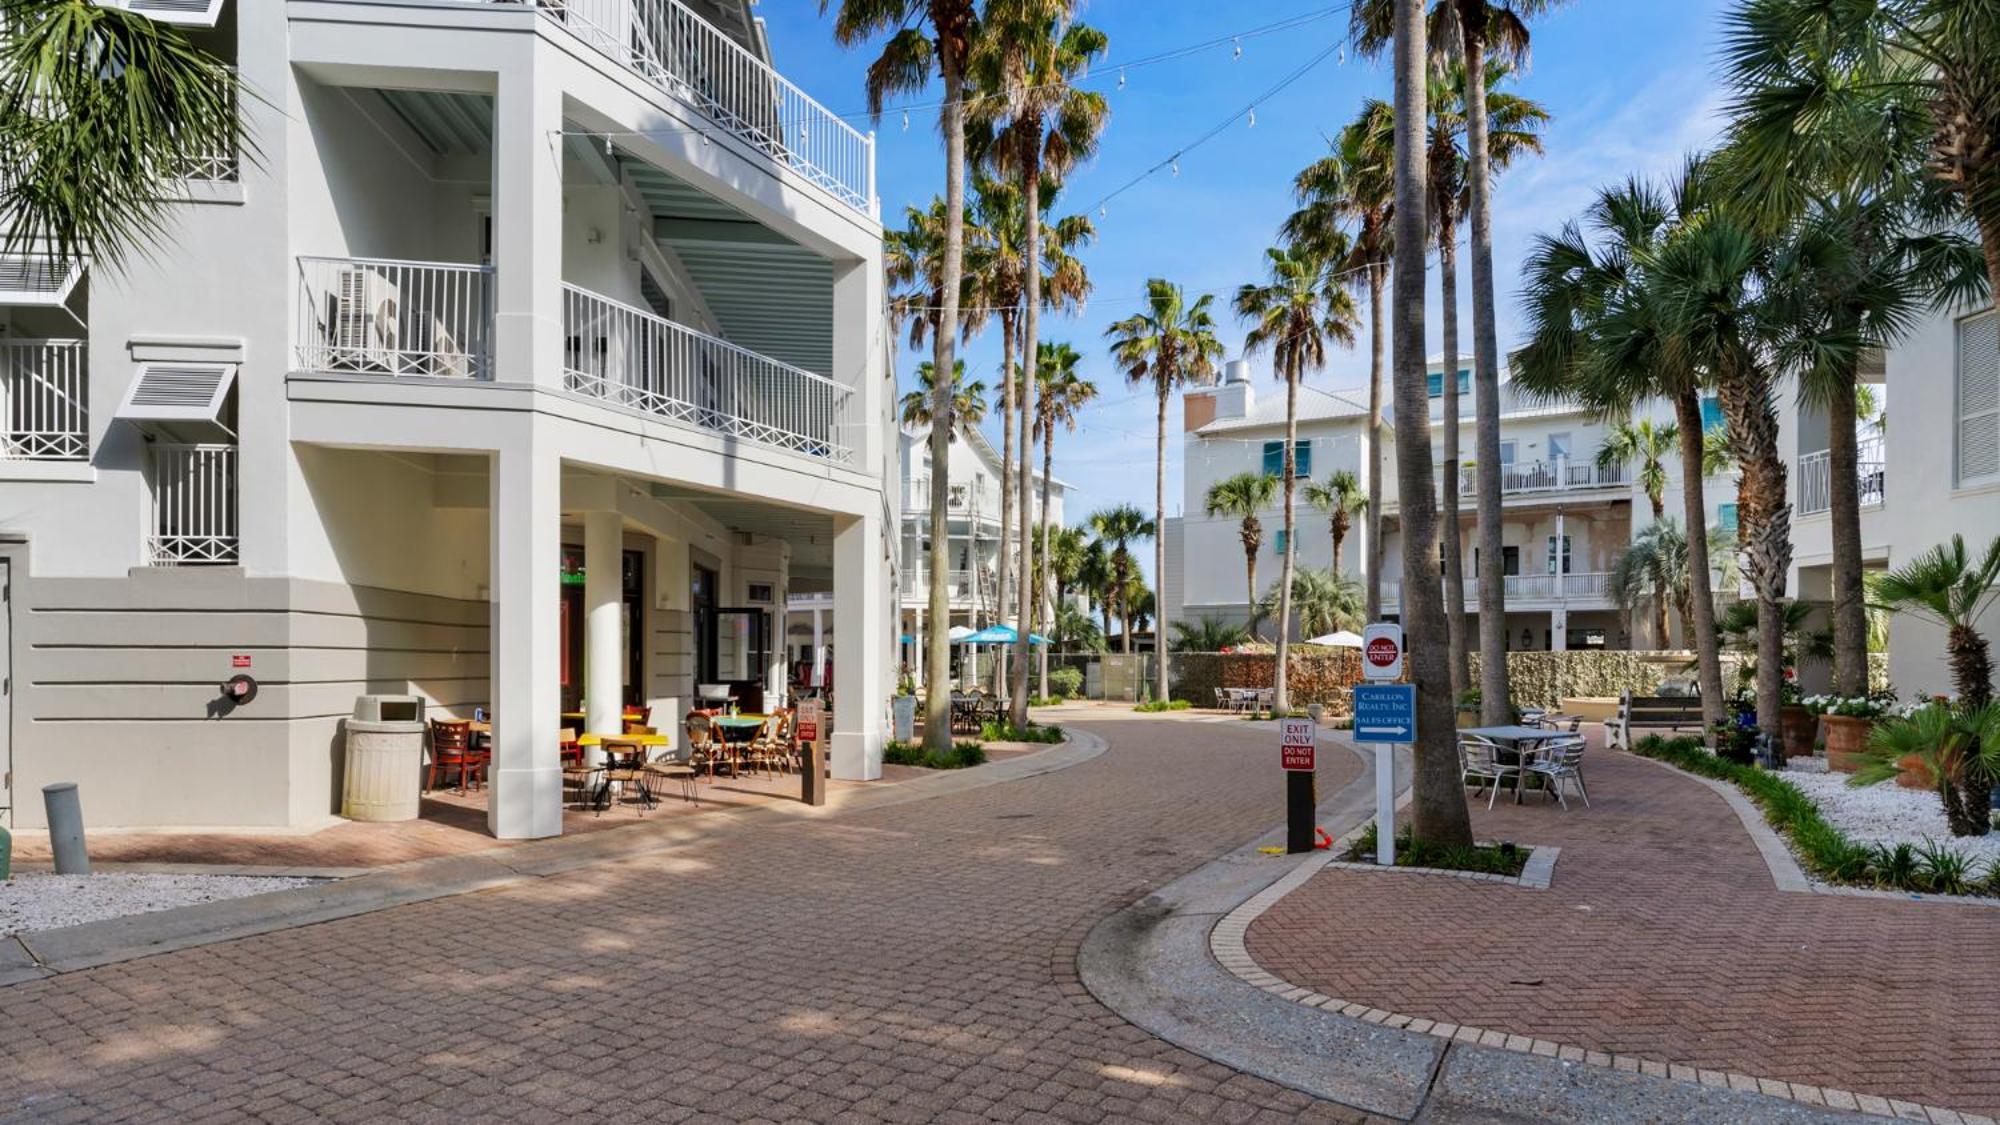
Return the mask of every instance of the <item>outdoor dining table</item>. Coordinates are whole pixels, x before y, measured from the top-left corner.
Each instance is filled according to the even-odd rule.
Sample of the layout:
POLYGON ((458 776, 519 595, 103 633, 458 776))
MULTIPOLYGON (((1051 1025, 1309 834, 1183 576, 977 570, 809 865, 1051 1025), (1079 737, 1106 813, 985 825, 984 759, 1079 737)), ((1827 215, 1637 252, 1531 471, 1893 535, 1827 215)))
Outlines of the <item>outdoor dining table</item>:
MULTIPOLYGON (((1462 728, 1457 732, 1461 736, 1469 735, 1482 737, 1501 746, 1495 757, 1511 755, 1515 765, 1525 767, 1525 757, 1540 743, 1569 736, 1566 731, 1516 724, 1505 724, 1484 727, 1462 728)), ((1525 778, 1525 771, 1515 787, 1517 804, 1521 803, 1525 778)))
MULTIPOLYGON (((671 738, 662 734, 599 734, 585 733, 578 738, 578 745, 586 748, 596 746, 602 747, 607 759, 607 768, 599 785, 593 803, 601 807, 608 807, 612 780, 610 774, 613 769, 636 771, 643 769, 648 756, 654 748, 671 746, 671 738)), ((641 781, 642 803, 649 807, 652 803, 651 794, 641 781)))

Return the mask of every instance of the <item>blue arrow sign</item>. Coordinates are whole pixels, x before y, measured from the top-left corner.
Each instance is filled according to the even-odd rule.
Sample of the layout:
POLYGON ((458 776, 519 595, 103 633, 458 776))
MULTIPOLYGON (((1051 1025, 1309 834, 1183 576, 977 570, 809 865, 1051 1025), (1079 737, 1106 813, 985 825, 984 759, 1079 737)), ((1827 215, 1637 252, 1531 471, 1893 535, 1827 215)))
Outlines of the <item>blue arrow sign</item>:
POLYGON ((1352 686, 1352 699, 1354 714, 1353 738, 1359 743, 1413 743, 1416 739, 1416 690, 1414 684, 1382 683, 1363 683, 1352 686))

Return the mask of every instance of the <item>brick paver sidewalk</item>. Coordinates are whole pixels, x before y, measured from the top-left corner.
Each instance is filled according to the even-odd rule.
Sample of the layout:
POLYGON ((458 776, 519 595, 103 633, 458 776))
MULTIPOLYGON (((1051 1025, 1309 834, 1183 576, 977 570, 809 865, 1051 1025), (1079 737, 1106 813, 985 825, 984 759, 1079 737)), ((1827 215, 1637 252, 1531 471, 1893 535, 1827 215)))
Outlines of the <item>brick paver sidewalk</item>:
MULTIPOLYGON (((1043 777, 822 821, 791 822, 726 844, 126 963, 0 991, 0 1120, 564 1119, 948 1121, 1356 1119, 1356 1114, 1192 1056, 1141 1031, 1096 1003, 1075 979, 1075 949, 1092 924, 1134 898, 1276 823, 1283 807, 1272 734, 1229 724, 1128 720, 1091 722, 1114 742, 1104 757, 1043 777)), ((1356 774, 1350 755, 1326 753, 1323 791, 1356 774)))
POLYGON ((1475 806, 1474 829, 1481 838, 1561 846, 1552 890, 1532 891, 1455 879, 1327 869, 1264 915, 1250 929, 1248 949, 1267 970, 1300 986, 1391 1011, 1606 1051, 1995 1114, 2000 1101, 2000 909, 1779 892, 1739 820, 1713 791, 1640 759, 1593 748, 1584 766, 1595 808, 1524 805, 1475 806))

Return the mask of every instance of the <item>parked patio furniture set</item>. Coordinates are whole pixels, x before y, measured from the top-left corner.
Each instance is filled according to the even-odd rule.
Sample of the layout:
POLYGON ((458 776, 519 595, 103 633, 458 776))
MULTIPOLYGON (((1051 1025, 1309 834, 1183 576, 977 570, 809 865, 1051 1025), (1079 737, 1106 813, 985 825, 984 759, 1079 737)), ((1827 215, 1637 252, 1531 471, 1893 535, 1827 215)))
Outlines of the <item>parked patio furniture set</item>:
POLYGON ((1273 700, 1274 688, 1214 688, 1216 708, 1224 711, 1253 713, 1270 709, 1273 700))
POLYGON ((1588 809, 1589 799, 1581 771, 1586 742, 1580 731, 1581 717, 1528 710, 1519 724, 1460 729, 1457 734, 1462 780, 1478 791, 1489 788, 1488 807, 1492 809, 1503 781, 1511 783, 1518 805, 1531 778, 1537 780, 1545 801, 1552 793, 1566 811, 1568 807, 1564 788, 1573 785, 1588 809))

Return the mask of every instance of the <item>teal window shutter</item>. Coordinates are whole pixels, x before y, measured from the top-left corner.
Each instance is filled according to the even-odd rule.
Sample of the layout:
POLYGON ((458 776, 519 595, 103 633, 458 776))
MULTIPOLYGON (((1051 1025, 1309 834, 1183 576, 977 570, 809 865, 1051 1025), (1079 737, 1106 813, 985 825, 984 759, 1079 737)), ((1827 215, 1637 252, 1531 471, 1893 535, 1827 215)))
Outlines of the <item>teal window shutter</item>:
POLYGON ((1284 529, 1278 529, 1275 533, 1273 539, 1273 549, 1275 555, 1282 556, 1287 548, 1287 535, 1284 529))
POLYGON ((1442 373, 1429 373, 1427 377, 1427 393, 1430 398, 1442 398, 1444 377, 1442 373))
POLYGON ((1722 411, 1718 397, 1711 395, 1701 397, 1700 403, 1703 428, 1704 432, 1714 431, 1720 428, 1725 424, 1722 411))
POLYGON ((1718 525, 1723 531, 1735 532, 1738 528, 1738 505, 1733 503, 1725 503, 1718 506, 1718 525))
POLYGON ((1265 441, 1262 447, 1262 466, 1264 474, 1282 477, 1283 467, 1283 441, 1265 441))
POLYGON ((1301 480, 1309 479, 1312 474, 1312 447, 1309 440, 1300 440, 1295 443, 1294 455, 1296 476, 1301 480))

